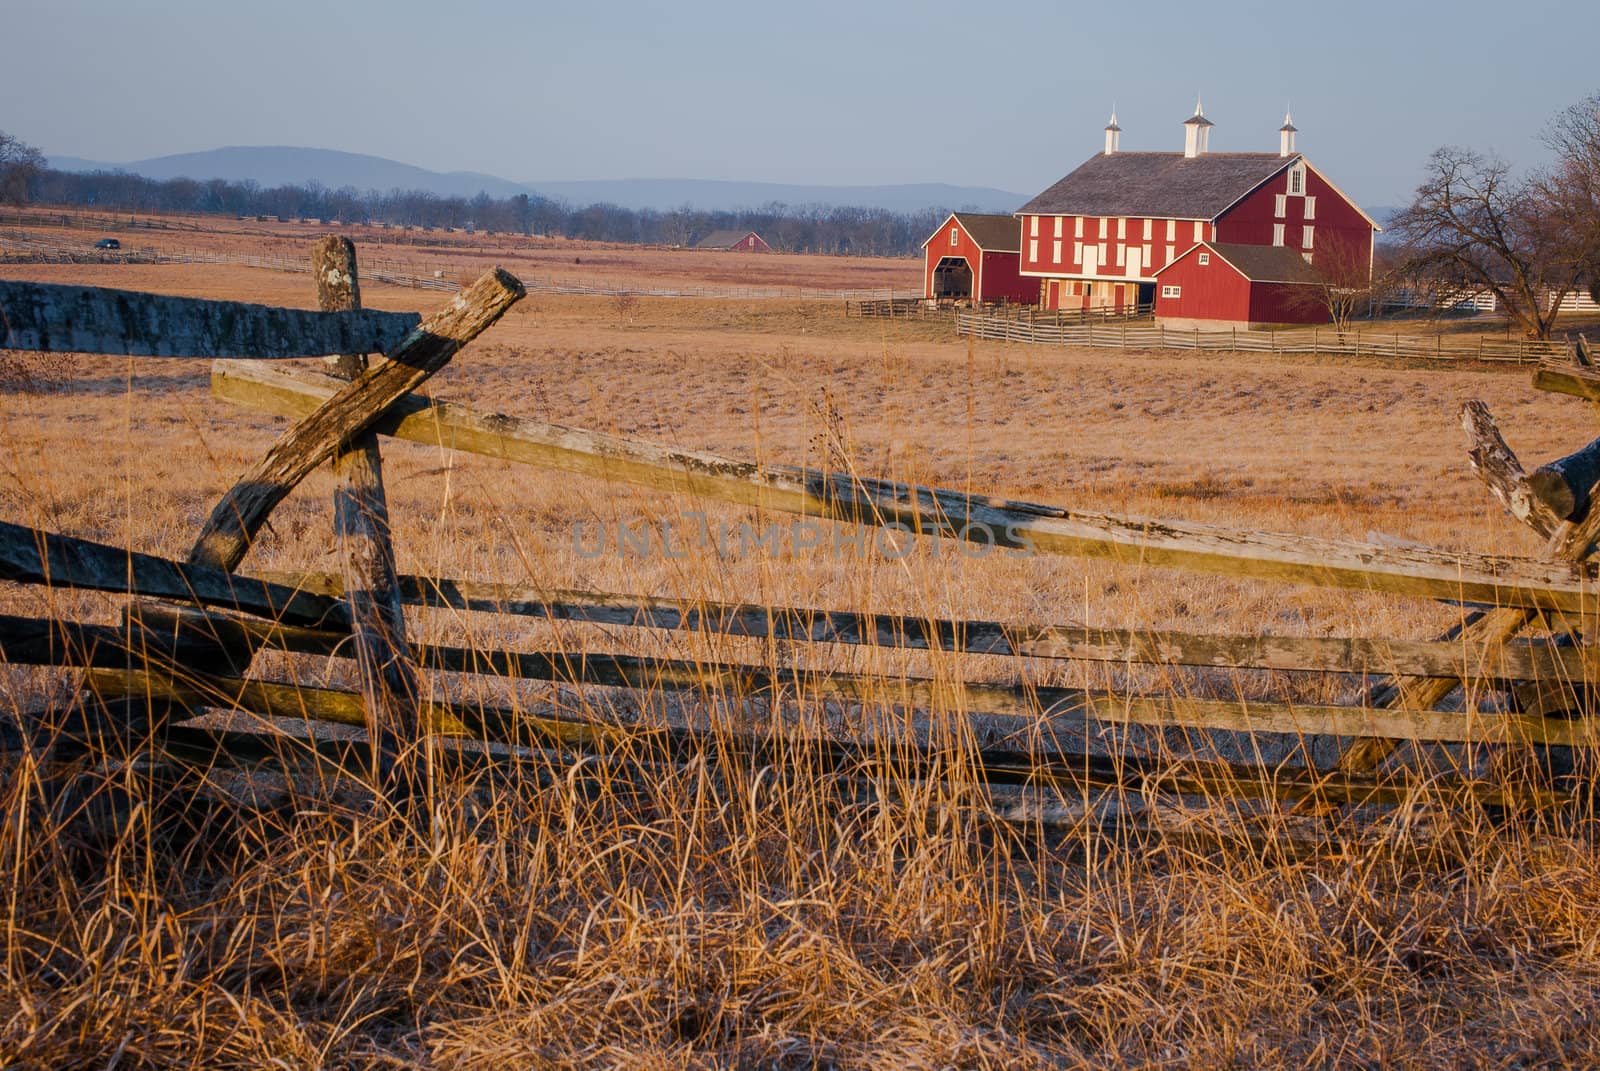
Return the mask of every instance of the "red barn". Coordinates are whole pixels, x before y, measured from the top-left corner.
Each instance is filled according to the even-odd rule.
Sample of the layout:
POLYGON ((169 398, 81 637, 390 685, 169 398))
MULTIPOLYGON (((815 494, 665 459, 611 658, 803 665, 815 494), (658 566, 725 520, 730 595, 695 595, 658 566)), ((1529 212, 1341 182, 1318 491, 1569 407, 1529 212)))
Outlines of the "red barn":
POLYGON ((1012 216, 954 212, 924 243, 924 297, 930 299, 970 300, 974 303, 1001 302, 1032 304, 1037 300, 1038 287, 1035 282, 1021 276, 1019 270, 1020 235, 1016 219, 1012 216))
POLYGON ((1158 286, 1154 313, 1161 321, 1182 327, 1245 327, 1273 324, 1307 324, 1328 322, 1330 314, 1324 300, 1324 277, 1298 252, 1285 247, 1204 242, 1196 244, 1155 272, 1158 286))
POLYGON ((1122 152, 1115 115, 1105 130, 1105 149, 1020 208, 1022 276, 1036 280, 1041 304, 1048 308, 1122 308, 1155 303, 1157 274, 1198 243, 1274 247, 1290 251, 1344 286, 1370 279, 1376 223, 1295 150, 1296 130, 1286 115, 1278 152, 1209 152, 1210 122, 1198 106, 1186 123, 1184 152, 1122 152))
POLYGON ((771 252, 770 247, 755 231, 719 230, 711 233, 695 244, 695 249, 756 252, 771 252))

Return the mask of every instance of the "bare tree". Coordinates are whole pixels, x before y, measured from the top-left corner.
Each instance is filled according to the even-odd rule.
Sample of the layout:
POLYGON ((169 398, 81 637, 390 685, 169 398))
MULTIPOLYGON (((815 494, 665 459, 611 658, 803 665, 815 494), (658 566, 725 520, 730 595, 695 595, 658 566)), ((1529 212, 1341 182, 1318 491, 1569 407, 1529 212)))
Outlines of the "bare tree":
POLYGON ((1554 153, 1556 161, 1535 179, 1538 190, 1573 232, 1574 257, 1582 274, 1580 285, 1586 285, 1591 297, 1600 302, 1600 93, 1596 93, 1561 112, 1545 131, 1544 140, 1554 153))
POLYGON ((611 298, 612 304, 617 314, 619 326, 626 322, 631 323, 634 311, 638 305, 638 298, 635 294, 625 291, 617 291, 611 298))
POLYGON ((44 167, 45 161, 39 150, 0 130, 0 203, 23 203, 27 198, 29 179, 44 167))
POLYGON ((1296 287, 1291 303, 1297 310, 1325 314, 1330 322, 1341 334, 1348 330, 1352 321, 1370 317, 1375 307, 1381 305, 1394 288, 1393 264, 1386 258, 1371 259, 1371 239, 1359 240, 1336 230, 1325 237, 1320 235, 1312 265, 1320 279, 1314 286, 1296 287))
POLYGON ((1509 316, 1530 338, 1549 338, 1560 304, 1585 279, 1593 286, 1600 263, 1600 95, 1595 95, 1559 114, 1545 135, 1557 158, 1551 167, 1527 177, 1517 177, 1503 160, 1467 149, 1446 146, 1430 156, 1428 176, 1392 227, 1406 247, 1406 273, 1419 285, 1432 290, 1437 300, 1450 304, 1487 290, 1509 316))

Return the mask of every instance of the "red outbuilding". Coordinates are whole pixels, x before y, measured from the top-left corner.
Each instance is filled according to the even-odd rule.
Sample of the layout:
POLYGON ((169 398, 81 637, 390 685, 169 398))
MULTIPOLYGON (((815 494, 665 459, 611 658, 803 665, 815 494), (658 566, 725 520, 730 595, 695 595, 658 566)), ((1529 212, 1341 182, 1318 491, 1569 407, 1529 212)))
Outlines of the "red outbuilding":
POLYGON ((1281 246, 1200 242, 1154 273, 1156 281, 1155 316, 1165 324, 1181 327, 1215 328, 1324 323, 1331 317, 1324 296, 1325 280, 1321 273, 1298 252, 1281 246))
POLYGON ((975 303, 1036 303, 1039 289, 1037 283, 1020 275, 1020 233, 1017 221, 1013 216, 954 212, 924 243, 924 297, 930 299, 968 301, 975 303))
POLYGON ((771 252, 770 246, 755 231, 719 230, 711 233, 694 245, 695 249, 754 252, 771 252))

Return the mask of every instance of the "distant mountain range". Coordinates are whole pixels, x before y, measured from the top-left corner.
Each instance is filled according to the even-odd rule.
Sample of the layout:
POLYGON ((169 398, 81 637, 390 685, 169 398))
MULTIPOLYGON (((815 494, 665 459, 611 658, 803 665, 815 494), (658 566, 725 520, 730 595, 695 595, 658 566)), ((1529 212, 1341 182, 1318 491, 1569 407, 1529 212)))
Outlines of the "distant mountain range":
POLYGON ((264 187, 317 182, 328 188, 353 187, 361 191, 420 190, 443 196, 471 197, 483 191, 498 199, 525 192, 578 205, 605 202, 631 209, 669 210, 686 205, 702 211, 757 209, 771 203, 879 208, 903 213, 942 208, 1010 213, 1029 198, 999 189, 930 183, 868 186, 827 186, 687 179, 635 179, 520 183, 486 174, 462 171, 442 173, 375 156, 331 150, 294 147, 229 147, 203 152, 180 154, 114 164, 66 156, 50 156, 50 166, 65 171, 120 170, 162 181, 170 178, 253 180, 264 187))

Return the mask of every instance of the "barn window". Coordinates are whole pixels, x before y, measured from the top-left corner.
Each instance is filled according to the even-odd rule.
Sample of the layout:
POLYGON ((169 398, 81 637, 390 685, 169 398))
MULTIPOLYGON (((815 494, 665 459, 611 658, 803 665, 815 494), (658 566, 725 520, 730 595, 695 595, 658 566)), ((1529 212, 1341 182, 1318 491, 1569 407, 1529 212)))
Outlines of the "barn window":
POLYGON ((1204 223, 1200 221, 1196 221, 1193 226, 1193 240, 1197 242, 1204 240, 1204 223))
POLYGON ((1167 245, 1165 251, 1165 259, 1166 263, 1171 263, 1175 258, 1175 245, 1167 245))
POLYGON ((1172 242, 1176 240, 1176 220, 1168 220, 1166 224, 1166 241, 1172 242))
POLYGON ((1305 191, 1305 170, 1303 165, 1298 165, 1290 170, 1288 182, 1288 193, 1292 196, 1302 196, 1305 191))
POLYGON ((1117 239, 1126 239, 1126 218, 1119 218, 1117 222, 1117 239))
POLYGON ((1029 259, 1034 262, 1038 262, 1038 243, 1037 239, 1030 239, 1029 246, 1029 259))
MULTIPOLYGON (((1060 239, 1063 234, 1064 219, 1057 215, 1054 219, 1054 238, 1060 239)), ((1056 258, 1059 260, 1059 256, 1056 258)))
POLYGON ((1285 224, 1275 224, 1273 232, 1273 245, 1282 247, 1285 243, 1285 224))
POLYGON ((1116 247, 1116 262, 1117 266, 1125 266, 1125 247, 1119 243, 1116 247))
POLYGON ((1108 228, 1108 219, 1101 216, 1098 220, 1098 237, 1102 239, 1107 238, 1108 228))
POLYGON ((1143 230, 1142 237, 1145 242, 1151 241, 1153 229, 1153 220, 1146 218, 1143 222, 1143 230))
POLYGON ((1098 266, 1103 266, 1109 264, 1108 253, 1108 248, 1106 244, 1100 244, 1097 251, 1096 262, 1098 266))
POLYGON ((1073 264, 1081 264, 1083 259, 1083 244, 1080 240, 1074 243, 1073 264))
POLYGON ((1274 197, 1275 208, 1274 215, 1278 218, 1284 218, 1286 215, 1287 201, 1287 195, 1283 194, 1279 194, 1274 197))
POLYGON ((1209 252, 1200 252, 1197 257, 1197 261, 1199 265, 1204 266, 1209 265, 1210 261, 1210 256, 1209 252))
POLYGON ((1161 293, 1162 298, 1181 298, 1181 286, 1175 285, 1163 285, 1161 293))
POLYGON ((1075 238, 1082 238, 1084 234, 1084 218, 1080 216, 1075 218, 1075 238))
POLYGON ((956 226, 952 226, 949 233, 949 243, 951 247, 956 247, 959 243, 959 228, 956 226))
POLYGON ((1030 237, 1037 237, 1039 229, 1039 216, 1032 216, 1030 222, 1030 237))
POLYGON ((1302 229, 1302 244, 1303 248, 1308 250, 1313 248, 1313 237, 1314 227, 1305 225, 1302 229))
POLYGON ((1308 221, 1315 219, 1316 196, 1306 196, 1304 199, 1304 209, 1303 218, 1308 221))
POLYGON ((1053 261, 1058 264, 1062 261, 1062 249, 1063 243, 1059 238, 1052 242, 1053 248, 1053 261))
MULTIPOLYGON (((1142 247, 1141 258, 1141 262, 1144 267, 1149 267, 1152 263, 1152 246, 1147 244, 1142 247)), ((1146 237, 1150 237, 1147 232, 1146 237)))

